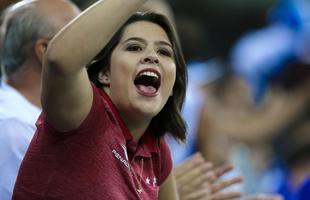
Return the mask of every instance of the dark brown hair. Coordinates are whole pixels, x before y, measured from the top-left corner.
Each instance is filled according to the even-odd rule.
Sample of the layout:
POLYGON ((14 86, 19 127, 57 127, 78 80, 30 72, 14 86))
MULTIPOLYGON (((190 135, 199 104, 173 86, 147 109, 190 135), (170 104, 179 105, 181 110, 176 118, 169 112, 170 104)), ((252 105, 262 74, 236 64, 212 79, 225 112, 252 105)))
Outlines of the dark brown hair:
POLYGON ((111 55, 114 49, 118 44, 123 34, 125 27, 137 21, 147 21, 158 25, 164 29, 172 45, 176 66, 176 78, 173 89, 173 95, 168 100, 163 108, 151 121, 150 127, 156 137, 160 137, 168 133, 180 141, 184 141, 186 137, 186 126, 181 114, 181 109, 185 98, 187 79, 187 74, 186 67, 182 52, 177 34, 173 26, 165 16, 151 12, 144 13, 137 13, 133 14, 115 34, 109 42, 88 66, 88 74, 90 79, 97 87, 102 88, 103 86, 98 80, 98 75, 101 70, 109 70, 111 55))

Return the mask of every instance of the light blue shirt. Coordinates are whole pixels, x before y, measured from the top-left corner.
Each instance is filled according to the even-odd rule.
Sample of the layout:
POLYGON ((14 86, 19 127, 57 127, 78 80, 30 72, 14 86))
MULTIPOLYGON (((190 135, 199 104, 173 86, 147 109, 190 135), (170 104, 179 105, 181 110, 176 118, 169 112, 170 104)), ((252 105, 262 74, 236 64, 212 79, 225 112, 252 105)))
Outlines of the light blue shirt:
POLYGON ((23 96, 16 90, 4 82, 1 82, 0 89, 0 200, 11 200, 13 189, 17 175, 20 164, 23 158, 29 144, 36 129, 35 123, 40 113, 40 109, 32 104, 23 96))

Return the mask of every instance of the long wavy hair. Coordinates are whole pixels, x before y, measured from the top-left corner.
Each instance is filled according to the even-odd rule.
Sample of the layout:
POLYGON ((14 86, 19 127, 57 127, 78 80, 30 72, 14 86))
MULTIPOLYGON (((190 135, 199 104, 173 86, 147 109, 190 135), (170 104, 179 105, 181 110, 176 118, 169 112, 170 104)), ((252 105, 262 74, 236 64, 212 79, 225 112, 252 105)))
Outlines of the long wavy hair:
POLYGON ((151 120, 150 127, 156 137, 160 137, 168 133, 172 135, 176 139, 180 141, 184 141, 186 137, 186 125, 181 115, 181 111, 186 92, 187 76, 186 64, 185 63, 177 34, 174 27, 165 16, 152 12, 140 13, 140 12, 132 15, 114 35, 108 43, 87 67, 88 74, 90 79, 96 86, 100 88, 104 87, 98 80, 98 75, 100 71, 109 70, 111 54, 120 41, 126 26, 138 21, 147 21, 158 25, 164 29, 172 45, 176 66, 176 78, 173 89, 173 95, 169 97, 168 101, 160 112, 151 120))

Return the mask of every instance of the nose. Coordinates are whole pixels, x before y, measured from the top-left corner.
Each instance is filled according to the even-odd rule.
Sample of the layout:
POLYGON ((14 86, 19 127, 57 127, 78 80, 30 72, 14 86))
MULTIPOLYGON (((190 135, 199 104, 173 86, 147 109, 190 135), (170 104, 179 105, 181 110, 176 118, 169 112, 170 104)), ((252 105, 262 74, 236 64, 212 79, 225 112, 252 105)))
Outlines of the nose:
POLYGON ((154 53, 149 53, 149 54, 145 56, 142 60, 143 63, 153 64, 157 64, 159 63, 159 59, 157 55, 154 53))

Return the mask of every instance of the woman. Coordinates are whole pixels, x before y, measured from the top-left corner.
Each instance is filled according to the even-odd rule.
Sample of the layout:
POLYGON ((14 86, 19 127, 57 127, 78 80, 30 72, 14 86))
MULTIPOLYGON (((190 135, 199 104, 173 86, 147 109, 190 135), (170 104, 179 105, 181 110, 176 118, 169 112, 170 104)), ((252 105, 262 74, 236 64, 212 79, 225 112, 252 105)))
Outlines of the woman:
POLYGON ((41 99, 43 111, 37 122, 37 131, 32 141, 21 166, 14 190, 13 199, 72 199, 76 200, 97 199, 177 199, 173 175, 171 172, 172 166, 170 151, 163 138, 167 132, 182 142, 185 138, 185 125, 179 114, 185 94, 186 76, 185 65, 174 29, 162 15, 149 13, 131 15, 146 1, 140 0, 103 0, 94 4, 62 30, 50 43, 47 49, 43 68, 42 91, 41 99))

